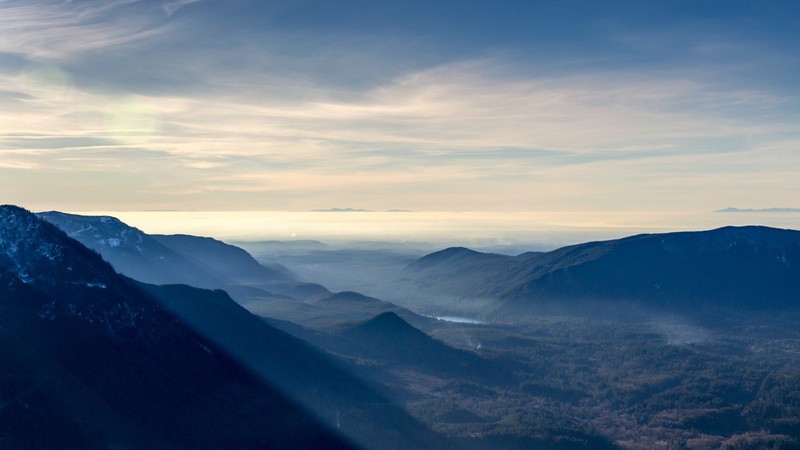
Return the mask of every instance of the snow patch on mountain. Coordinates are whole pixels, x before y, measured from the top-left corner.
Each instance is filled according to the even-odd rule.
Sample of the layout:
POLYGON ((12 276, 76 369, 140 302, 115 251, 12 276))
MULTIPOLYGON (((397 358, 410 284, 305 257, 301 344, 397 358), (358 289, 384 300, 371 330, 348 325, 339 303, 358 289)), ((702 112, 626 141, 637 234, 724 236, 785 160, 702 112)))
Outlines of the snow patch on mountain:
POLYGON ((127 296, 132 294, 109 264, 96 253, 66 235, 63 231, 23 209, 13 206, 0 206, 0 274, 8 275, 51 299, 47 304, 31 307, 41 320, 52 321, 62 316, 72 315, 103 328, 112 336, 137 335, 145 328, 159 328, 153 324, 147 325, 142 321, 155 306, 144 303, 130 303, 127 296))

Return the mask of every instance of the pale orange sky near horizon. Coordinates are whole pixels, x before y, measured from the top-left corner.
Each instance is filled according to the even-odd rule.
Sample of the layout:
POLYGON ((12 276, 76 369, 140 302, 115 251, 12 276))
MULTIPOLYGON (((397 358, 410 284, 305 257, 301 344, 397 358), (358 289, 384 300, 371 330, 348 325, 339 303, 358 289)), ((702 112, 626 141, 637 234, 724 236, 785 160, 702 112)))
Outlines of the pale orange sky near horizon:
POLYGON ((411 241, 451 244, 478 242, 483 244, 528 243, 554 247, 591 240, 616 238, 645 232, 696 231, 730 225, 763 225, 781 228, 800 229, 800 213, 696 213, 586 212, 355 212, 216 211, 91 211, 78 213, 89 215, 111 215, 148 233, 165 234, 189 234, 213 237, 228 241, 245 240, 286 240, 309 239, 328 241, 366 240, 411 241))

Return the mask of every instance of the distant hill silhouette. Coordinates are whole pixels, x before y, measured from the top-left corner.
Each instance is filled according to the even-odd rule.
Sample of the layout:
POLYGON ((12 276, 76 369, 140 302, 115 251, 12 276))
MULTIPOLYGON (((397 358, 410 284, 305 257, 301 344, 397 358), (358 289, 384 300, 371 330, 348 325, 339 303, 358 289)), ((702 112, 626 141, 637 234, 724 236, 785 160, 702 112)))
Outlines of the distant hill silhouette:
POLYGON ((746 208, 741 208, 730 207, 722 209, 713 211, 716 213, 796 213, 800 212, 800 208, 787 208, 783 207, 763 208, 758 209, 746 208))
POLYGON ((343 208, 331 208, 327 209, 317 209, 311 210, 314 212, 373 212, 370 210, 365 209, 343 208))
POLYGON ((494 254, 490 253, 484 253, 462 247, 452 247, 424 256, 413 263, 408 267, 415 270, 431 269, 442 266, 450 267, 460 264, 464 264, 472 266, 483 265, 494 262, 505 261, 510 258, 505 255, 494 254))

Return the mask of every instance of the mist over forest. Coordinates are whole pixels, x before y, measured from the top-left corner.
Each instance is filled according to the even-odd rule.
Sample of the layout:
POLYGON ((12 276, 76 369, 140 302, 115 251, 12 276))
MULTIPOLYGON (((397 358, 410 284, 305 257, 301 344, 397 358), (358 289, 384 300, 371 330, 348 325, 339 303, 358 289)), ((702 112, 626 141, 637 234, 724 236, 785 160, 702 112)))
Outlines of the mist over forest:
POLYGON ((763 227, 726 227, 706 231, 635 235, 620 239, 582 243, 550 250, 507 254, 452 247, 428 253, 419 243, 379 242, 262 241, 233 244, 200 235, 150 235, 115 218, 47 212, 36 215, 17 207, 3 206, 2 236, 5 310, 4 360, 18 368, 13 382, 6 376, 3 438, 15 448, 34 448, 64 441, 101 449, 109 439, 136 447, 193 445, 206 449, 236 441, 248 448, 342 446, 362 448, 744 448, 795 448, 800 440, 797 360, 800 278, 800 231, 763 227), (152 407, 133 400, 134 379, 117 374, 129 366, 144 390, 164 397, 161 419, 146 420, 152 407), (182 431, 213 418, 219 425, 217 439, 200 442, 201 434, 169 433, 168 414, 179 414, 182 431), (196 356, 171 357, 173 335, 196 356), (74 409, 82 404, 85 425, 69 432, 74 409), (296 412, 276 422, 274 405, 286 403, 296 412), (85 337, 61 341, 58 358, 49 347, 68 332, 85 337), (114 420, 102 426, 92 418, 110 408, 114 420), (246 407, 228 391, 252 396, 256 404, 246 407), (252 412, 263 417, 249 426, 236 425, 252 412), (162 384, 160 373, 169 373, 181 389, 162 384), (43 426, 56 430, 48 440, 36 440, 43 426), (204 383, 221 383, 221 390, 202 394, 204 383), (302 437, 293 430, 302 425, 319 431, 302 437), (181 403, 186 394, 204 399, 196 405, 181 403), (106 363, 95 362, 108 351, 120 354, 106 363), (209 374, 188 381, 186 369, 209 374))

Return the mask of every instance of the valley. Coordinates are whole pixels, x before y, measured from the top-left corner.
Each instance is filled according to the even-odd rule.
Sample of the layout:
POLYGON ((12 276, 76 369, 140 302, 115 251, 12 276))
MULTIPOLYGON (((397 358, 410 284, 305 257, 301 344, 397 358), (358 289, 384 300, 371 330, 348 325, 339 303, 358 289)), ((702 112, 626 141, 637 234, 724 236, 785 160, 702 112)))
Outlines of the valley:
MULTIPOLYGON (((674 301, 669 309, 628 298, 606 298, 601 302, 547 305, 536 314, 516 315, 498 314, 479 299, 495 298, 500 305, 504 297, 499 288, 514 285, 506 277, 524 277, 528 261, 547 258, 544 251, 513 256, 452 249, 409 261, 411 250, 374 250, 367 270, 361 271, 360 259, 338 250, 304 253, 299 248, 296 254, 284 258, 271 256, 294 270, 324 267, 328 277, 344 280, 364 273, 360 287, 417 312, 462 315, 461 320, 418 323, 433 338, 481 356, 495 377, 490 382, 477 376, 474 368, 443 376, 429 366, 401 364, 389 357, 360 357, 361 365, 369 368, 368 374, 390 388, 413 416, 450 436, 496 439, 508 448, 524 448, 538 438, 562 443, 565 448, 615 446, 634 449, 671 448, 798 448, 800 373, 800 316, 795 306, 775 309, 755 295, 750 304, 725 308, 698 301, 692 309, 674 301), (586 436, 603 437, 597 442, 586 436)), ((340 344, 330 344, 338 335, 335 328, 306 322, 314 330, 285 328, 332 352, 347 355, 340 344)), ((758 248, 765 260, 778 262, 777 274, 785 262, 784 254, 798 250, 796 237, 770 257, 769 246, 758 248)), ((784 281, 768 281, 760 291, 782 289, 798 280, 796 265, 784 281)), ((733 237, 723 246, 741 254, 748 244, 733 237)), ((740 262, 738 281, 769 279, 743 273, 749 262, 740 262)), ((771 294, 771 299, 799 300, 793 287, 783 295, 771 294)), ((720 265, 693 269, 706 278, 720 265)), ((753 234, 770 230, 744 229, 745 241, 752 241, 753 234)), ((704 246, 689 242, 682 247, 691 251, 704 246)), ((714 237, 700 237, 713 248, 714 237)), ((699 280, 698 285, 709 287, 715 282, 699 280)), ((737 287, 732 295, 748 291, 746 287, 737 287)), ((286 242, 282 251, 289 254, 291 243, 286 242)), ((683 236, 665 236, 677 243, 683 236)), ((397 342, 409 340, 398 334, 397 342)))
MULTIPOLYGON (((54 361, 42 346, 65 330, 112 339, 142 339, 160 342, 152 333, 192 333, 202 339, 200 349, 224 359, 228 371, 210 377, 252 377, 248 389, 261 382, 327 430, 359 448, 573 449, 586 448, 794 449, 800 444, 800 309, 796 307, 800 232, 751 227, 630 237, 514 256, 456 248, 429 253, 419 244, 362 243, 349 250, 309 241, 229 244, 214 239, 183 235, 149 235, 111 217, 78 216, 52 212, 36 217, 19 208, 3 207, 5 259, 0 260, 9 288, 3 298, 5 360, 22 368, 22 384, 5 375, 2 412, 18 409, 32 388, 60 401, 90 395, 89 416, 111 407, 115 439, 136 443, 185 445, 184 437, 164 435, 163 425, 144 427, 137 415, 143 406, 133 402, 125 384, 116 395, 83 380, 88 374, 68 359, 54 361), (33 336, 19 327, 26 307, 39 311, 29 318, 44 334, 33 336), (41 388, 35 380, 55 376, 75 381, 41 388), (100 320, 108 329, 81 329, 80 320, 100 320), (127 298, 124 308, 108 300, 109 296, 127 298), (144 331, 138 320, 161 321, 144 331), (31 348, 33 353, 18 354, 16 348, 31 348)), ((62 439, 94 445, 107 438, 92 428, 62 439)), ((60 424, 73 420, 68 412, 41 405, 37 411, 60 424)), ((0 427, 0 437, 26 443, 29 424, 15 432, 0 427)), ((145 372, 165 348, 132 363, 145 372)), ((257 433, 239 436, 247 448, 262 448, 257 433)), ((231 419, 237 405, 208 414, 231 419)), ((145 382, 148 390, 159 387, 157 378, 145 382)), ((83 355, 79 345, 68 354, 83 355)), ((182 362, 170 370, 185 371, 182 362)))

